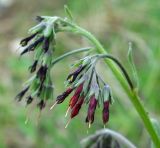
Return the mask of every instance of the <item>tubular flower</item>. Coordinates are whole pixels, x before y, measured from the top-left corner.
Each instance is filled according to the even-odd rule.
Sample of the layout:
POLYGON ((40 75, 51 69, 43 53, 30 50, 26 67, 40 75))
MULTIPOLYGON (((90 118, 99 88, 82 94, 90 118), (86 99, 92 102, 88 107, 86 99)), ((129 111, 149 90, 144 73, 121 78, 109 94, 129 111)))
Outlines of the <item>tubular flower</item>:
MULTIPOLYGON (((39 24, 29 30, 29 36, 25 38, 20 41, 20 45, 24 48, 22 52, 21 51, 21 55, 23 55, 31 51, 32 51, 34 56, 34 60, 32 64, 29 68, 30 73, 33 73, 33 75, 26 83, 26 88, 19 93, 16 97, 17 101, 21 101, 23 97, 27 94, 26 103, 27 105, 31 104, 33 100, 38 99, 38 103, 37 105, 41 111, 45 107, 46 101, 53 98, 53 86, 52 81, 50 76, 51 66, 52 68, 53 55, 55 48, 55 35, 56 35, 53 27, 54 27, 58 20, 58 16, 57 18, 56 16, 53 22, 53 16, 52 18, 48 17, 39 16, 35 19, 37 19, 38 23, 39 24)), ((67 97, 67 94, 65 94, 65 97, 67 97)))
MULTIPOLYGON (((70 109, 70 119, 74 118, 75 117, 79 114, 80 109, 82 108, 83 104, 89 104, 88 107, 88 111, 86 119, 86 123, 88 123, 90 128, 90 126, 94 121, 94 117, 97 105, 103 106, 102 113, 102 119, 104 124, 108 123, 109 117, 109 105, 111 102, 111 91, 109 85, 105 83, 102 79, 97 73, 95 67, 96 58, 93 58, 89 56, 79 61, 74 65, 73 66, 77 67, 76 70, 69 74, 67 78, 67 84, 70 88, 74 88, 74 92, 71 98, 70 97, 69 106, 66 115, 70 109)), ((69 94, 65 95, 66 91, 59 96, 58 95, 56 104, 58 104, 62 103, 71 92, 69 94)), ((68 122, 66 126, 67 127, 69 122, 68 122)))
POLYGON ((103 104, 103 114, 102 119, 103 117, 103 123, 106 124, 108 122, 109 118, 109 104, 110 102, 109 101, 105 101, 103 104))
POLYGON ((92 96, 91 96, 89 105, 88 109, 88 113, 86 118, 86 122, 90 122, 88 123, 91 124, 94 122, 94 116, 97 104, 97 100, 94 95, 92 96))
POLYGON ((58 104, 62 103, 65 99, 73 90, 73 88, 68 88, 67 90, 57 97, 57 104, 58 104))

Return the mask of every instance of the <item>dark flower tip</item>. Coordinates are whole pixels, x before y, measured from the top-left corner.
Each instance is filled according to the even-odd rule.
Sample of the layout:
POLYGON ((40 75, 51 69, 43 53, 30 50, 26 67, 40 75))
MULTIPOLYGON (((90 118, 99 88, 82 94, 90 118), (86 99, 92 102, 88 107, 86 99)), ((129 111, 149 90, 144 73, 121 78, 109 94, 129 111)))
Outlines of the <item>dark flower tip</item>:
POLYGON ((91 124, 94 122, 94 116, 97 104, 97 100, 94 95, 92 96, 91 96, 89 105, 88 110, 88 116, 87 114, 86 122, 90 122, 88 123, 91 124))
POLYGON ((41 100, 37 105, 41 111, 45 106, 46 105, 44 101, 45 100, 41 100))
POLYGON ((33 51, 34 51, 34 50, 37 46, 37 45, 43 41, 44 37, 43 36, 38 39, 32 44, 31 44, 26 48, 22 51, 21 55, 22 55, 28 52, 33 51))
POLYGON ((46 77, 46 75, 48 67, 46 66, 41 66, 38 71, 37 74, 37 75, 40 79, 41 83, 43 83, 46 77))
POLYGON ((38 33, 35 33, 25 38, 20 41, 20 45, 23 47, 27 45, 29 41, 33 39, 37 34, 38 33))
POLYGON ((102 119, 103 117, 103 123, 106 124, 109 120, 109 106, 110 102, 109 101, 105 101, 104 104, 103 110, 103 114, 102 119))
POLYGON ((31 104, 33 100, 34 99, 30 96, 26 98, 28 99, 26 101, 27 105, 31 104))
POLYGON ((57 100, 56 98, 57 104, 58 104, 62 103, 65 99, 73 90, 73 88, 68 88, 67 90, 57 97, 57 100))
POLYGON ((35 60, 33 64, 29 67, 30 72, 33 73, 36 69, 38 61, 39 60, 35 60))
POLYGON ((36 20, 39 22, 43 21, 45 19, 40 16, 36 16, 36 20))
POLYGON ((69 83, 70 83, 74 82, 77 77, 84 68, 86 66, 81 66, 83 65, 80 66, 72 73, 68 75, 67 79, 69 83))
POLYGON ((26 92, 28 91, 29 87, 29 86, 25 88, 18 94, 17 95, 15 98, 16 100, 21 101, 26 92))
POLYGON ((43 47, 41 48, 43 48, 45 53, 48 51, 49 47, 49 37, 45 37, 43 43, 43 47))

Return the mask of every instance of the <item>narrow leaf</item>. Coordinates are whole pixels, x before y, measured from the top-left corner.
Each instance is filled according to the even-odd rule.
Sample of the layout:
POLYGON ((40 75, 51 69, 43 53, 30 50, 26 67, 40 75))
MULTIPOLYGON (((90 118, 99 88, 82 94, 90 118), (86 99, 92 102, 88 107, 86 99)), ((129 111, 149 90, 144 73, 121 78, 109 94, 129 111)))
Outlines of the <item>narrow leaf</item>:
POLYGON ((135 85, 138 90, 139 86, 139 81, 137 72, 134 62, 133 57, 133 53, 132 49, 133 51, 132 47, 132 43, 130 41, 129 44, 128 54, 127 58, 128 56, 128 61, 131 67, 132 71, 135 84, 135 85))
POLYGON ((70 10, 67 5, 64 5, 64 9, 67 16, 68 16, 71 21, 73 21, 73 16, 70 10))

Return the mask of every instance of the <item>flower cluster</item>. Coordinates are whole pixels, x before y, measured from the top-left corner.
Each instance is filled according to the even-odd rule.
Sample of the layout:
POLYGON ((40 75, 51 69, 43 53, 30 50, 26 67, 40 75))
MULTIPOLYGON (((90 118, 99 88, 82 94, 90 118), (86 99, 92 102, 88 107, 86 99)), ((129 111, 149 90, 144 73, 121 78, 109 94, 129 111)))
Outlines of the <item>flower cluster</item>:
POLYGON ((21 55, 25 54, 31 51, 34 53, 34 59, 33 63, 29 68, 30 73, 33 73, 33 75, 26 83, 25 87, 16 97, 17 101, 21 101, 24 95, 28 92, 28 97, 27 95, 26 103, 27 105, 31 103, 35 99, 33 98, 38 98, 40 100, 37 105, 40 109, 40 110, 44 108, 47 100, 52 98, 53 96, 53 86, 50 75, 50 70, 52 66, 53 56, 54 51, 55 47, 55 31, 54 33, 55 23, 57 19, 57 17, 55 17, 54 21, 52 17, 52 19, 44 17, 37 17, 37 19, 39 23, 38 25, 30 29, 29 32, 31 35, 25 38, 20 41, 20 45, 24 48, 22 52, 21 51, 21 55))
POLYGON ((104 125, 108 122, 109 118, 109 106, 111 102, 111 91, 109 85, 105 83, 102 79, 97 73, 95 68, 96 62, 96 58, 94 58, 89 56, 82 59, 72 66, 77 67, 76 70, 69 74, 67 78, 67 90, 57 97, 56 101, 54 105, 50 108, 52 109, 56 103, 57 104, 58 104, 62 103, 74 90, 74 93, 69 102, 69 106, 66 115, 70 109, 70 119, 71 119, 78 115, 79 112, 83 104, 88 104, 88 112, 86 118, 86 123, 88 123, 89 127, 94 122, 94 118, 96 107, 99 105, 103 105, 102 118, 104 125))

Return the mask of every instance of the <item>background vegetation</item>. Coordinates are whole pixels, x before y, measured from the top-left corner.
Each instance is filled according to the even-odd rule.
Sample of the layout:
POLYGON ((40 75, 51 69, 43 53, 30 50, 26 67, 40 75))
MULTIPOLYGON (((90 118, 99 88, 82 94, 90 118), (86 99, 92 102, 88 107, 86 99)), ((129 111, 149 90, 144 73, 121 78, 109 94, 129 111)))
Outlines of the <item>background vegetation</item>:
MULTIPOLYGON (((32 107, 26 109, 24 102, 18 103, 14 102, 14 97, 21 88, 22 84, 29 76, 27 69, 31 62, 31 55, 20 58, 17 51, 18 47, 18 41, 27 35, 27 30, 35 24, 34 17, 37 15, 56 15, 65 16, 63 9, 64 4, 68 5, 74 15, 75 20, 78 24, 92 32, 102 43, 106 49, 120 59, 132 75, 131 70, 127 61, 128 42, 131 41, 133 44, 133 52, 135 62, 138 72, 140 87, 140 95, 149 115, 159 120, 160 110, 159 106, 160 102, 160 85, 160 45, 159 41, 160 33, 160 1, 156 0, 151 1, 149 0, 99 0, 44 0, 35 1, 31 0, 13 0, 11 5, 7 7, 3 6, 0 0, 0 148, 22 148, 20 147, 29 148, 35 147, 39 148, 43 147, 51 148, 55 147, 59 148, 74 147, 80 147, 80 140, 86 137, 88 128, 84 121, 85 121, 87 107, 85 105, 77 118, 73 120, 67 129, 64 128, 67 119, 64 117, 67 106, 68 100, 61 105, 57 106, 54 110, 50 111, 49 108, 53 101, 50 101, 39 120, 37 119, 38 111, 32 107), (29 109, 30 121, 25 125, 26 113, 29 109)), ((137 113, 134 109, 116 80, 105 66, 98 66, 99 71, 103 73, 104 78, 112 87, 115 100, 114 104, 111 106, 110 121, 106 127, 118 131, 132 141, 138 147, 147 148, 150 142, 149 137, 137 113)), ((55 86, 55 98, 64 88, 64 81, 69 71, 69 65, 81 55, 68 58, 53 68, 53 79, 55 86)), ((58 38, 57 49, 55 54, 59 55, 74 48, 83 47, 88 44, 85 40, 79 37, 68 34, 59 34, 58 38)), ((97 130, 103 128, 101 117, 101 107, 96 113, 95 122, 89 131, 89 134, 93 134, 97 130)))

